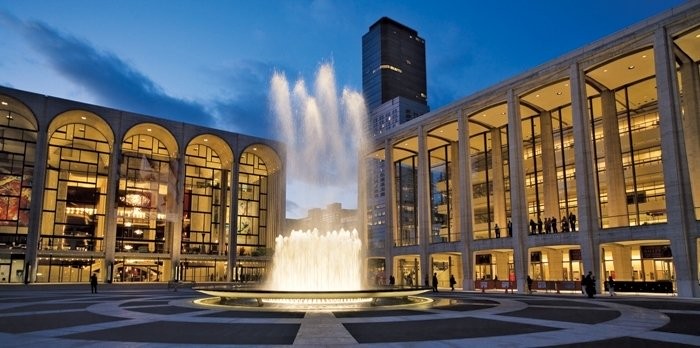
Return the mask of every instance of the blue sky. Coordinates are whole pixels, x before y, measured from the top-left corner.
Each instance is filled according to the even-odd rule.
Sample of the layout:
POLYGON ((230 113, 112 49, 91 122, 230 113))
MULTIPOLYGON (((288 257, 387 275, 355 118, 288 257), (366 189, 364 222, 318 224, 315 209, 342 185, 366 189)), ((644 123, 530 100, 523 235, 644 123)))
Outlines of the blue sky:
MULTIPOLYGON (((374 1, 368 0, 262 1, 182 1, 176 0, 66 1, 0 0, 0 85, 34 92, 263 137, 277 139, 268 102, 270 79, 274 71, 283 71, 291 81, 299 78, 311 80, 321 64, 331 62, 334 67, 339 91, 345 87, 361 92, 361 37, 378 18, 387 16, 415 29, 426 42, 429 105, 433 110, 546 62, 680 4, 682 0, 496 1, 374 1)), ((341 202, 350 209, 356 207, 355 193, 351 191, 341 202)), ((319 202, 316 206, 321 207, 331 202, 319 202)))

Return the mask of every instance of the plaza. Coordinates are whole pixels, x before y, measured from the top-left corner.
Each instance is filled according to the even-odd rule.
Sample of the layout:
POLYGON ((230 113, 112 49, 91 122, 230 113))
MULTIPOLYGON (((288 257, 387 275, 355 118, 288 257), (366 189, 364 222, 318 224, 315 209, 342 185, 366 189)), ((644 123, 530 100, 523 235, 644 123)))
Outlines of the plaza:
POLYGON ((170 290, 163 284, 99 284, 98 294, 91 294, 87 284, 20 285, 3 285, 0 289, 0 341, 4 347, 50 346, 55 347, 99 347, 122 346, 156 347, 177 346, 395 346, 433 347, 494 346, 531 347, 535 346, 584 347, 695 346, 700 344, 700 300, 670 296, 624 295, 612 297, 602 293, 594 299, 587 299, 579 293, 558 294, 539 292, 529 295, 495 292, 469 292, 440 289, 439 293, 427 293, 434 301, 429 305, 390 308, 386 307, 356 311, 308 311, 226 307, 206 307, 193 301, 207 296, 190 289, 170 290))

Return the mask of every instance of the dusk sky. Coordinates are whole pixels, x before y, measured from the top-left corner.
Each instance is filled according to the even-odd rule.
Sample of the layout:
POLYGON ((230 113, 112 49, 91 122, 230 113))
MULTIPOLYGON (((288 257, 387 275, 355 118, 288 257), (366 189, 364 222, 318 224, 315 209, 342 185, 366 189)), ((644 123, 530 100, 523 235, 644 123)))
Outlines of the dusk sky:
MULTIPOLYGON (((268 103, 270 80, 275 71, 283 72, 292 83, 297 79, 313 80, 319 65, 330 62, 334 67, 338 93, 344 88, 361 91, 361 39, 371 24, 385 15, 416 30, 426 43, 429 106, 433 110, 521 73, 683 3, 679 0, 499 1, 368 1, 336 0, 300 1, 94 1, 64 1, 0 0, 0 85, 27 91, 278 140, 268 103)), ((309 206, 296 201, 290 188, 288 217, 304 216, 309 206)), ((356 208, 356 192, 347 192, 336 200, 348 208, 356 208)), ((317 208, 332 202, 318 202, 317 208)))

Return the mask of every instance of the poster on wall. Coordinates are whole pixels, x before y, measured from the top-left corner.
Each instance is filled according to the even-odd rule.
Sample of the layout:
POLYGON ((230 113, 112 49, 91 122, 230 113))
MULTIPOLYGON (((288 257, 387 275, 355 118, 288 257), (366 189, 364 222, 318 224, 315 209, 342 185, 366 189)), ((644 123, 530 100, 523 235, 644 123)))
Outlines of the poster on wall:
POLYGON ((31 193, 31 189, 27 188, 22 188, 22 176, 16 175, 0 175, 0 225, 17 225, 24 227, 28 226, 29 217, 28 216, 28 211, 19 209, 29 206, 31 193))

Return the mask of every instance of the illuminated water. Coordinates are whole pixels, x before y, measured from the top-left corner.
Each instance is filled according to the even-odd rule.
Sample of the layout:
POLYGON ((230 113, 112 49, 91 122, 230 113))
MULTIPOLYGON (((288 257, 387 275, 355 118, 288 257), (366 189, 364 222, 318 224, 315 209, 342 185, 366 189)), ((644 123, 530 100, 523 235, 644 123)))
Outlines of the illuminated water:
POLYGON ((269 278, 264 287, 265 289, 291 291, 349 291, 360 290, 362 286, 362 244, 356 230, 350 231, 343 230, 321 233, 315 229, 311 231, 292 231, 289 237, 278 236, 276 240, 275 253, 273 259, 273 267, 269 278))
MULTIPOLYGON (((270 95, 271 106, 277 120, 281 139, 287 146, 287 198, 304 209, 294 216, 287 212, 287 217, 304 217, 308 208, 320 208, 339 201, 344 207, 351 208, 357 207, 358 171, 358 155, 364 144, 364 125, 367 115, 364 101, 360 93, 346 88, 339 94, 337 90, 334 71, 331 64, 322 64, 317 71, 312 89, 307 88, 306 82, 302 79, 297 80, 292 89, 284 73, 276 72, 272 77, 270 95)), ((288 237, 277 236, 271 273, 269 273, 264 288, 268 290, 287 291, 353 291, 362 289, 362 244, 356 230, 348 231, 343 230, 321 233, 315 229, 311 231, 292 231, 288 237)), ((326 226, 319 220, 312 225, 317 227, 326 226)))

